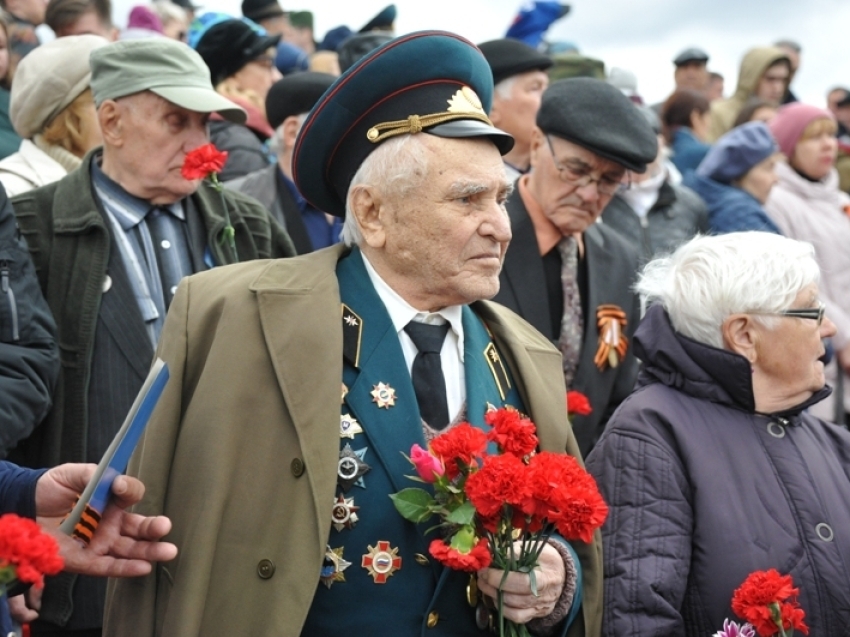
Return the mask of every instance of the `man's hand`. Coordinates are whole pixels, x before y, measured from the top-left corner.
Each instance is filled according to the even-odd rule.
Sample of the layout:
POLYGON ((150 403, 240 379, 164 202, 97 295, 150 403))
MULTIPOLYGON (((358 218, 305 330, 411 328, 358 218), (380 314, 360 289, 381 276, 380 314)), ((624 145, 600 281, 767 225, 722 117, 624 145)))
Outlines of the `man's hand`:
POLYGON ((560 597, 565 583, 565 569, 562 557, 556 549, 546 543, 540 555, 539 566, 535 569, 538 595, 532 594, 529 575, 524 573, 510 572, 502 585, 503 571, 491 568, 483 569, 478 573, 478 587, 480 592, 496 600, 500 587, 503 593, 504 616, 515 623, 524 624, 533 619, 547 616, 553 612, 555 605, 560 597))
POLYGON ((85 547, 79 542, 61 532, 58 527, 62 520, 70 511, 96 469, 94 464, 65 464, 51 469, 38 480, 36 487, 36 512, 39 524, 58 541, 66 571, 104 577, 131 577, 145 575, 151 571, 151 561, 169 561, 177 555, 177 548, 174 544, 158 541, 171 530, 171 521, 165 516, 149 517, 128 513, 124 509, 140 501, 144 493, 144 486, 139 480, 126 476, 117 476, 112 487, 112 496, 89 546, 85 547))
POLYGON ((34 621, 38 618, 38 611, 41 605, 42 590, 33 586, 28 589, 25 593, 8 598, 8 602, 10 614, 13 620, 20 624, 24 624, 34 621))

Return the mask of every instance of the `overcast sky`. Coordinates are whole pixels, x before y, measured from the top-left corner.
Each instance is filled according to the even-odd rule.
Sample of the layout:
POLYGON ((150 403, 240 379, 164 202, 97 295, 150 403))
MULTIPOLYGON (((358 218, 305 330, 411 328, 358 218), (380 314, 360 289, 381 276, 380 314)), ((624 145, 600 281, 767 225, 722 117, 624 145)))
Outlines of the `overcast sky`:
MULTIPOLYGON (((646 0, 573 0, 572 13, 549 29, 549 40, 568 40, 577 44, 584 54, 602 59, 608 68, 616 65, 637 73, 639 91, 649 103, 663 99, 672 89, 673 57, 684 48, 698 45, 712 56, 708 67, 725 75, 727 96, 734 90, 740 58, 748 48, 786 38, 796 39, 803 47, 802 65, 792 87, 802 100, 823 106, 827 89, 835 85, 850 85, 850 0, 646 0)), ((422 29, 443 29, 456 32, 475 42, 502 37, 522 2, 518 0, 395 0, 399 11, 395 30, 400 34, 422 29)), ((387 4, 389 0, 279 0, 286 10, 312 10, 315 16, 316 36, 319 41, 328 29, 344 24, 356 30, 387 4)), ((208 9, 240 14, 241 0, 193 0, 208 9)), ((140 2, 131 0, 114 0, 116 22, 123 27, 130 7, 140 2)))

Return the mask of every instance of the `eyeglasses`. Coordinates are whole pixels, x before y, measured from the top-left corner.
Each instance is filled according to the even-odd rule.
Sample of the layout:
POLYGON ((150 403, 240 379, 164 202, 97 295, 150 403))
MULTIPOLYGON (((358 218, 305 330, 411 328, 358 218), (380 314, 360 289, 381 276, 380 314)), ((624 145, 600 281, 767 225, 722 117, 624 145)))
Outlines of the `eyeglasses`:
POLYGON ((605 176, 594 178, 585 168, 569 164, 568 162, 577 160, 568 160, 563 164, 558 162, 549 134, 545 136, 555 167, 558 172, 559 178, 562 182, 571 184, 577 187, 584 187, 592 183, 596 184, 597 192, 602 195, 607 196, 613 196, 620 188, 622 184, 620 179, 615 179, 605 176))
POLYGON ((815 308, 790 309, 774 313, 769 313, 765 312, 761 313, 755 312, 755 314, 759 314, 799 318, 816 320, 818 327, 822 325, 823 320, 825 313, 825 306, 823 302, 818 302, 818 306, 815 308))

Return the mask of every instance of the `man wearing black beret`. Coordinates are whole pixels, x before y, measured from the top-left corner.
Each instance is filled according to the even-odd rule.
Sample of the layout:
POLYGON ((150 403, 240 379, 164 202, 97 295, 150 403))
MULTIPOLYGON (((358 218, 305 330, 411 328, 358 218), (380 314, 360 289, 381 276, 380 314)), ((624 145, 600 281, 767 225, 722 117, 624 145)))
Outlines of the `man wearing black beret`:
POLYGON ((489 114, 494 125, 512 135, 516 141, 514 147, 503 159, 508 177, 512 182, 528 171, 531 137, 542 95, 550 82, 545 71, 553 65, 552 58, 518 40, 506 38, 482 43, 478 45, 491 67, 495 86, 493 104, 489 114))
POLYGON ((501 288, 495 299, 517 312, 560 347, 566 385, 587 395, 593 413, 573 418, 573 429, 585 457, 598 438, 612 410, 632 391, 638 367, 628 341, 639 319, 638 299, 631 289, 638 266, 638 253, 617 233, 596 221, 618 189, 627 170, 642 173, 657 154, 657 138, 645 118, 619 90, 603 81, 589 78, 576 78, 554 82, 544 93, 531 143, 531 173, 520 178, 507 204, 514 236, 501 274, 501 288))
POLYGON ((487 118, 493 91, 490 69, 477 47, 455 34, 431 31, 401 36, 360 60, 321 96, 300 129, 293 156, 293 179, 305 199, 317 208, 344 219, 343 244, 290 259, 216 271, 182 281, 158 350, 173 374, 129 469, 149 487, 141 510, 166 513, 174 524, 169 539, 180 547, 180 562, 135 585, 113 584, 105 637, 167 637, 415 635, 487 637, 491 617, 483 600, 504 591, 505 616, 541 636, 598 637, 602 628, 600 533, 589 543, 553 537, 543 544, 534 577, 487 567, 471 574, 443 567, 428 548, 442 537, 429 520, 416 525, 399 515, 388 496, 410 485, 411 466, 404 454, 463 421, 483 431, 489 406, 513 407, 535 418, 541 451, 579 454, 567 417, 559 351, 519 316, 488 300, 499 288, 499 271, 512 232, 504 206, 510 188, 500 159, 514 141, 487 118))
POLYGON ((275 130, 271 146, 277 157, 277 163, 226 183, 227 187, 257 199, 270 211, 277 221, 287 229, 298 254, 304 254, 339 242, 342 220, 316 209, 303 198, 292 180, 292 157, 297 135, 308 113, 333 82, 335 78, 328 74, 308 71, 287 76, 276 82, 271 88, 265 101, 267 121, 275 130))

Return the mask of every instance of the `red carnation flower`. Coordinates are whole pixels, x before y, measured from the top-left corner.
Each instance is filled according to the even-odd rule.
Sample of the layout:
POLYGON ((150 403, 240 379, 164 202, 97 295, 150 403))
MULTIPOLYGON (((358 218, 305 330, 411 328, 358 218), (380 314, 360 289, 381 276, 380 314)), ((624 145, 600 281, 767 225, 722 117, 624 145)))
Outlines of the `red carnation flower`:
POLYGON ((502 408, 485 413, 485 422, 493 428, 487 435, 488 440, 495 442, 503 452, 513 454, 519 457, 523 457, 535 451, 538 444, 538 439, 536 435, 536 428, 533 422, 526 418, 522 418, 518 411, 511 409, 502 408))
POLYGON ((185 155, 184 161, 181 171, 182 176, 188 180, 194 180, 207 178, 212 174, 217 174, 222 170, 227 160, 228 154, 226 151, 219 151, 212 142, 196 148, 185 155))
POLYGON ((63 569, 63 561, 59 554, 59 547, 55 539, 43 532, 35 521, 12 514, 0 516, 0 578, 4 570, 13 569, 12 578, 5 578, 7 583, 14 579, 33 584, 39 588, 44 587, 43 575, 55 575, 63 569))
POLYGON ((475 572, 490 565, 492 558, 489 548, 488 542, 485 538, 481 538, 469 553, 464 553, 453 548, 440 539, 433 540, 429 547, 429 553, 442 564, 454 570, 470 572, 475 572))
POLYGON ((508 454, 485 457, 482 467, 468 477, 465 487, 465 492, 479 515, 486 519, 495 517, 501 512, 503 505, 509 505, 519 510, 530 494, 526 465, 516 456, 508 454))
POLYGON ((487 442, 486 433, 466 422, 457 425, 434 439, 431 444, 431 451, 442 460, 445 466, 445 473, 450 480, 456 478, 461 472, 458 462, 468 466, 472 465, 484 452, 487 442))
POLYGON ((739 617, 752 624, 759 636, 769 637, 779 632, 779 621, 784 629, 798 630, 804 634, 808 634, 808 628, 804 621, 805 613, 799 606, 796 598, 799 592, 794 586, 790 575, 782 576, 775 568, 767 571, 757 571, 750 574, 739 588, 735 590, 732 601, 732 609, 739 617))
POLYGON ((587 415, 592 412, 592 408, 587 397, 583 393, 572 390, 567 392, 567 411, 569 415, 587 415))
POLYGON ((529 477, 530 495, 524 504, 524 510, 532 519, 532 527, 539 527, 543 518, 554 524, 559 533, 568 540, 580 540, 587 543, 592 541, 593 532, 603 524, 609 510, 601 495, 594 478, 582 468, 574 457, 562 453, 542 452, 537 454, 531 459, 529 477))

